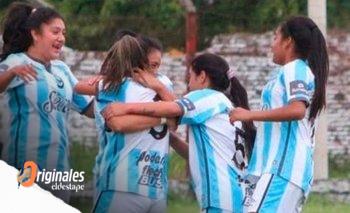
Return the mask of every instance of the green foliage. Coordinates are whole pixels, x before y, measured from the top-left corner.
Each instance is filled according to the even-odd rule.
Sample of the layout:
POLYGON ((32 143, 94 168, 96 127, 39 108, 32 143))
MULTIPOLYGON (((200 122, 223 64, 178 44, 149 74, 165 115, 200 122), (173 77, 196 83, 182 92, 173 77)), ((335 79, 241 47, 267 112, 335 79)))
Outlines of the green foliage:
POLYGON ((171 46, 183 46, 184 40, 184 36, 180 37, 177 35, 184 35, 184 20, 183 11, 177 0, 86 0, 50 0, 66 19, 68 34, 68 46, 78 49, 101 50, 107 50, 113 43, 115 33, 121 29, 128 29, 151 36, 157 37, 163 42, 166 47, 171 46))
POLYGON ((327 3, 328 22, 328 26, 332 28, 346 29, 349 30, 350 28, 350 1, 348 0, 328 0, 327 3))
MULTIPOLYGON (((115 32, 121 29, 130 29, 151 36, 156 37, 161 40, 166 48, 176 47, 183 50, 185 43, 185 11, 181 6, 178 0, 45 0, 56 7, 56 9, 65 17, 68 32, 67 45, 75 49, 84 50, 107 50, 113 43, 115 32)), ((269 30, 273 30, 280 22, 293 15, 307 15, 307 0, 192 0, 197 8, 199 27, 199 48, 202 49, 208 46, 211 39, 217 34, 232 33, 240 31, 251 32, 263 32, 269 30)), ((332 28, 338 28, 348 30, 350 29, 350 0, 327 0, 328 18, 328 26, 332 28)), ((14 0, 0 0, 0 18, 3 16, 4 10, 14 0)))

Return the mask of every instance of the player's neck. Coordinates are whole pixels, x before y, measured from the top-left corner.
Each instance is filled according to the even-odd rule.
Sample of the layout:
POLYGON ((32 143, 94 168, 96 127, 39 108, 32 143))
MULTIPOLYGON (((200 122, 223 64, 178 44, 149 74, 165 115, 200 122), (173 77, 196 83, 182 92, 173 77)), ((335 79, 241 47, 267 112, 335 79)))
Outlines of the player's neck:
POLYGON ((32 47, 29 47, 26 53, 29 57, 38 62, 44 64, 42 65, 46 66, 50 64, 50 60, 46 59, 46 57, 41 53, 42 52, 38 50, 38 49, 31 46, 32 47))

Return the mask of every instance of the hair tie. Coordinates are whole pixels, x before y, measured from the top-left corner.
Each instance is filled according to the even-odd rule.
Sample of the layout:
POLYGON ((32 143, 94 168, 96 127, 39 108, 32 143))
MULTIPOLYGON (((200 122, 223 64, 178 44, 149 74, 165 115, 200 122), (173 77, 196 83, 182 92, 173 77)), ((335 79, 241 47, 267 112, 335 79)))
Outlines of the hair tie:
POLYGON ((235 72, 231 67, 227 72, 226 74, 229 80, 231 80, 234 76, 235 78, 235 72))

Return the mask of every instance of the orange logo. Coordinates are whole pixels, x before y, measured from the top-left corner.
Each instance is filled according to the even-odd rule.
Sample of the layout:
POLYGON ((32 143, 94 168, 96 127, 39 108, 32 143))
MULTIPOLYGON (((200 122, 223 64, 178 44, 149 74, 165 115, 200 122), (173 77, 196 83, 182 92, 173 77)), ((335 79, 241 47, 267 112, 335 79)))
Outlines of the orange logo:
POLYGON ((22 168, 17 176, 18 186, 18 187, 21 185, 25 187, 27 187, 32 186, 36 178, 37 174, 38 168, 36 163, 32 161, 28 161, 24 163, 23 170, 22 168))

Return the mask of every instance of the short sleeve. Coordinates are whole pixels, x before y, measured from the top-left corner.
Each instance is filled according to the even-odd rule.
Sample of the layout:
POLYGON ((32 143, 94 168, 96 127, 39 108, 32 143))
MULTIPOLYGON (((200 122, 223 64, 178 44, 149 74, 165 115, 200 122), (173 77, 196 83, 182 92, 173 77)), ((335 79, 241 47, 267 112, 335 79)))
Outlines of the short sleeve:
MULTIPOLYGON (((10 54, 5 60, 0 63, 0 74, 1 74, 16 66, 18 66, 26 63, 25 60, 16 54, 10 54)), ((6 90, 8 90, 19 86, 25 83, 20 77, 16 76, 10 83, 7 87, 6 90)))
POLYGON ((294 101, 304 101, 309 106, 312 96, 314 87, 314 78, 309 68, 306 63, 300 60, 298 60, 293 63, 285 66, 282 74, 283 83, 285 87, 287 102, 290 103, 294 101))
POLYGON ((173 84, 169 78, 165 75, 159 74, 157 77, 166 87, 169 91, 174 92, 173 84))
MULTIPOLYGON (((71 105, 72 109, 82 114, 84 114, 88 108, 89 108, 92 103, 92 97, 86 95, 82 95, 75 92, 73 88, 73 92, 71 105)), ((78 82, 77 78, 74 76, 69 67, 62 62, 59 64, 64 71, 67 77, 72 88, 76 87, 75 86, 78 82)))
POLYGON ((198 90, 191 92, 182 98, 175 101, 181 108, 183 112, 183 116, 179 120, 181 124, 199 124, 204 122, 208 120, 214 116, 221 113, 227 113, 232 106, 232 105, 225 96, 225 95, 217 91, 208 89, 198 90))

